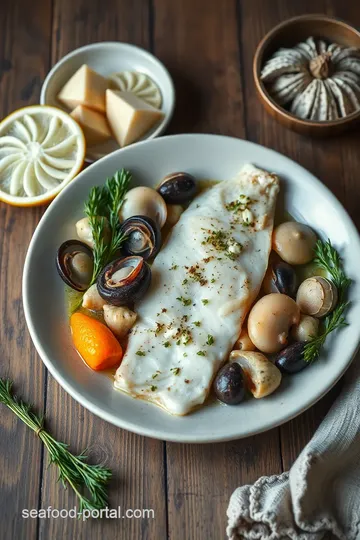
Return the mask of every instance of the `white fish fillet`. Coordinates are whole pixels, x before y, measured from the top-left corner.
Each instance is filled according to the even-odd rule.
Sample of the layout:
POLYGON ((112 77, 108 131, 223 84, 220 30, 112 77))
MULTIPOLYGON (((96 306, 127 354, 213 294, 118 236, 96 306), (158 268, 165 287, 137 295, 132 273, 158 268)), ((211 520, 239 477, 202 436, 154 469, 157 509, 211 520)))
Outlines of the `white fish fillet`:
POLYGON ((172 231, 168 240, 152 265, 152 284, 149 291, 137 307, 138 322, 132 330, 123 360, 115 375, 115 387, 134 396, 156 403, 172 414, 184 415, 203 403, 208 394, 215 374, 227 358, 241 330, 242 323, 258 293, 267 267, 270 250, 276 199, 279 188, 278 177, 247 164, 235 179, 221 182, 198 197, 192 202, 172 231), (247 213, 235 212, 226 208, 228 204, 239 199, 240 195, 247 195, 251 201, 248 205, 254 224, 249 226, 242 224, 247 213), (215 247, 211 244, 219 230, 222 244, 215 247), (231 250, 239 249, 238 243, 242 245, 240 254, 232 254, 231 250))

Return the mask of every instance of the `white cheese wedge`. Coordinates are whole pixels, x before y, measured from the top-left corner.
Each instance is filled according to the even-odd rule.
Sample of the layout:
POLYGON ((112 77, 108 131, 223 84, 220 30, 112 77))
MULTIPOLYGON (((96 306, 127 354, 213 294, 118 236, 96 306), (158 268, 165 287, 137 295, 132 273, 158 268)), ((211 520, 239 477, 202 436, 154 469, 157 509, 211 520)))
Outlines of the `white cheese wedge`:
POLYGON ((109 139, 112 135, 105 116, 98 112, 82 105, 78 105, 70 114, 80 125, 84 133, 87 145, 90 146, 102 143, 109 139))
POLYGON ((117 91, 108 89, 106 92, 106 110, 107 118, 116 139, 121 147, 128 145, 138 140, 158 122, 164 117, 163 113, 134 95, 132 92, 124 91, 117 91))
POLYGON ((84 105, 100 112, 105 112, 105 93, 108 85, 108 81, 85 64, 80 67, 64 86, 58 95, 58 100, 70 109, 73 109, 79 105, 84 105))
POLYGON ((152 265, 152 284, 147 294, 135 309, 139 320, 130 333, 128 345, 122 363, 115 374, 115 387, 136 397, 156 403, 172 414, 184 415, 203 403, 209 393, 214 376, 225 361, 240 334, 243 322, 260 289, 268 264, 276 200, 280 182, 276 176, 248 165, 232 180, 221 182, 196 198, 184 212, 152 265), (251 222, 242 218, 245 207, 252 213, 251 222))

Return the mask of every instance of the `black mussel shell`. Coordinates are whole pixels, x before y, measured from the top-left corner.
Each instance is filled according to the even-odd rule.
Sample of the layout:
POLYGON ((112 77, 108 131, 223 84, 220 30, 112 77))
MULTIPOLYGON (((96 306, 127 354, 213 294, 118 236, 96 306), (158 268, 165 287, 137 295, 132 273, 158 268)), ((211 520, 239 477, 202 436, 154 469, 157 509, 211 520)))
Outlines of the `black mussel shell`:
POLYGON ((197 194, 197 186, 196 179, 190 174, 183 172, 175 172, 164 177, 157 190, 166 202, 170 204, 183 204, 188 202, 197 194))
POLYGON ((78 240, 67 240, 59 247, 56 258, 56 266, 60 276, 66 284, 75 290, 82 292, 86 291, 91 281, 93 270, 93 253, 90 247, 84 243, 78 240))
POLYGON ((123 258, 117 259, 106 266, 100 274, 97 280, 97 286, 100 296, 109 303, 116 306, 129 305, 140 300, 145 294, 150 286, 151 278, 151 270, 149 266, 141 256, 130 256, 123 258))
POLYGON ((235 405, 241 402, 245 396, 246 390, 242 368, 238 363, 232 362, 224 365, 218 372, 214 382, 214 391, 219 400, 229 405, 235 405))
POLYGON ((287 263, 283 261, 271 261, 264 280, 264 290, 267 294, 274 293, 278 293, 285 294, 291 297, 295 296, 297 288, 297 278, 295 270, 287 263))
POLYGON ((140 256, 147 260, 156 256, 161 246, 161 232, 159 227, 153 219, 145 216, 133 216, 124 221, 121 226, 121 232, 127 236, 127 237, 122 246, 122 252, 127 256, 140 256))
POLYGON ((304 342, 297 342, 290 345, 281 351, 272 358, 274 362, 281 372, 288 374, 293 374, 298 372, 309 366, 309 363, 305 361, 303 356, 306 343, 304 342))

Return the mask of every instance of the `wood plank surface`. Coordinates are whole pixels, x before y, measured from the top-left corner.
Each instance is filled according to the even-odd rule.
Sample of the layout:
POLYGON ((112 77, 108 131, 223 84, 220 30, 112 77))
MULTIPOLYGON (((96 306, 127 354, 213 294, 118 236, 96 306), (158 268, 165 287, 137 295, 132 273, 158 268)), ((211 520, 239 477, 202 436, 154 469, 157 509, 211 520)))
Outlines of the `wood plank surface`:
MULTIPOLYGON (((338 393, 339 385, 316 405, 297 418, 278 429, 244 440, 212 445, 185 445, 160 442, 128 433, 104 422, 80 406, 47 374, 31 343, 26 327, 21 303, 21 274, 27 246, 43 209, 16 209, 0 203, 0 344, 1 360, 0 375, 14 378, 19 393, 45 411, 49 428, 56 437, 69 443, 76 453, 89 445, 93 462, 103 461, 115 472, 109 495, 112 507, 154 509, 155 519, 91 520, 85 523, 74 519, 25 520, 20 517, 22 508, 73 508, 76 503, 74 496, 56 483, 56 470, 47 468, 47 459, 37 438, 8 411, 1 407, 0 426, 0 538, 19 540, 71 538, 109 540, 115 538, 126 540, 220 540, 225 537, 226 509, 231 492, 239 485, 255 481, 259 476, 277 473, 289 468, 311 436, 338 393)), ((360 228, 359 194, 360 132, 324 140, 305 138, 282 127, 264 111, 256 95, 252 74, 252 61, 257 44, 267 31, 280 21, 297 14, 322 12, 344 18, 360 28, 360 9, 358 3, 338 0, 221 0, 182 0, 176 3, 165 0, 93 0, 89 2, 82 0, 3 0, 0 6, 0 117, 17 108, 38 101, 41 84, 49 68, 65 54, 77 47, 91 42, 114 40, 130 42, 150 50, 164 62, 173 76, 177 94, 176 111, 168 131, 172 133, 191 132, 211 132, 245 138, 275 149, 300 163, 321 179, 343 203, 360 228)))
MULTIPOLYGON (((0 202, 0 299, 1 313, 0 336, 0 376, 10 378, 16 381, 15 389, 26 399, 35 403, 41 414, 44 403, 44 367, 31 342, 25 323, 21 294, 22 269, 28 245, 42 209, 16 209, 0 202)), ((37 103, 41 82, 49 68, 50 16, 50 2, 35 0, 30 4, 25 0, 14 2, 7 0, 0 6, 0 119, 16 108, 37 103)), ((37 521, 33 519, 24 520, 21 516, 22 509, 37 508, 41 475, 42 449, 40 442, 33 433, 8 410, 1 406, 0 417, 0 538, 21 540, 37 538, 37 521)))
MULTIPOLYGON (((71 443, 74 450, 81 450, 89 445, 94 445, 91 455, 96 462, 104 458, 114 473, 110 496, 112 507, 139 509, 143 508, 154 509, 155 519, 91 520, 84 523, 75 519, 59 520, 53 519, 41 521, 39 530, 40 538, 66 538, 111 540, 115 537, 124 539, 141 538, 145 539, 166 538, 166 503, 164 495, 165 480, 162 442, 141 437, 119 429, 98 418, 83 408, 66 393, 50 375, 47 387, 46 416, 51 419, 50 426, 57 437, 71 443)), ((149 14, 147 1, 137 0, 130 2, 112 1, 104 3, 100 0, 90 3, 83 0, 55 0, 54 5, 52 64, 70 50, 91 42, 118 40, 132 43, 149 49, 149 14)), ((56 484, 56 471, 51 469, 45 473, 47 464, 45 460, 42 492, 40 505, 46 507, 50 504, 57 508, 71 508, 77 503, 71 493, 67 493, 56 484)))

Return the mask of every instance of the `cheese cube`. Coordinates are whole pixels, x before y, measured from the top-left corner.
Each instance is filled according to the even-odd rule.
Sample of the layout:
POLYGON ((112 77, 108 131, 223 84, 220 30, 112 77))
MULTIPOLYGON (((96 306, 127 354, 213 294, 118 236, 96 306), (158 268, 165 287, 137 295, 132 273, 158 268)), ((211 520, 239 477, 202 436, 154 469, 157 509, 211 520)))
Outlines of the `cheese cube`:
POLYGON ((161 120, 164 116, 162 112, 148 104, 130 92, 126 91, 117 91, 108 89, 106 92, 106 114, 111 128, 116 139, 121 147, 128 145, 136 141, 140 138, 156 123, 161 120))
POLYGON ((72 110, 79 105, 84 105, 94 109, 100 112, 105 112, 105 94, 108 83, 106 79, 84 64, 84 65, 80 67, 64 86, 58 95, 59 101, 72 110))
POLYGON ((80 125, 84 133, 87 145, 89 146, 99 144, 109 139, 112 135, 105 116, 97 111, 88 108, 82 105, 78 105, 70 114, 80 125))

